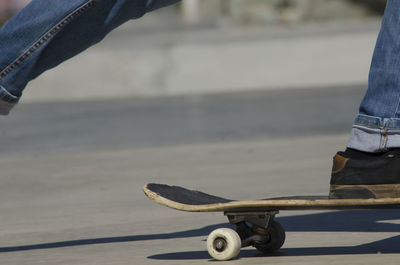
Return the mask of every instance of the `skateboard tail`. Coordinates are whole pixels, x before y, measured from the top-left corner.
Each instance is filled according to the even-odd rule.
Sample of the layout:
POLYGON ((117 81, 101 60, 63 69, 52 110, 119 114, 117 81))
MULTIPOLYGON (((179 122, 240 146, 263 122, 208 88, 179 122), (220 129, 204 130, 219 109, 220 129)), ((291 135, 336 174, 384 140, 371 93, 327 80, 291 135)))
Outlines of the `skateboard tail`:
POLYGON ((166 206, 173 209, 177 210, 181 210, 182 206, 181 204, 165 198, 164 197, 160 197, 156 192, 154 192, 147 188, 147 185, 145 185, 142 189, 146 196, 150 199, 161 205, 166 206))
POLYGON ((148 185, 145 185, 142 189, 146 196, 150 199, 161 205, 165 206, 172 209, 181 211, 190 212, 209 212, 213 211, 217 212, 222 210, 217 210, 223 207, 227 203, 218 203, 203 205, 197 205, 195 206, 178 202, 171 200, 161 196, 155 192, 148 188, 148 185), (218 209, 216 210, 211 210, 213 209, 218 209))

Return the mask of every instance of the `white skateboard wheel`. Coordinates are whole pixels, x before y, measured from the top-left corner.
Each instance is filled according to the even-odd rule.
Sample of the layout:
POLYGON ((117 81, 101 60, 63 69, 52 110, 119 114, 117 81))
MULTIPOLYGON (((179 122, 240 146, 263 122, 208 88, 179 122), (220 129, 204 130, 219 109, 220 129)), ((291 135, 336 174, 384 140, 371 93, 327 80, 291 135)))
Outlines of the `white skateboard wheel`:
POLYGON ((225 228, 217 229, 210 233, 207 240, 207 249, 209 254, 216 260, 224 261, 233 259, 233 258, 237 257, 240 251, 241 247, 241 240, 237 232, 231 229, 225 228))

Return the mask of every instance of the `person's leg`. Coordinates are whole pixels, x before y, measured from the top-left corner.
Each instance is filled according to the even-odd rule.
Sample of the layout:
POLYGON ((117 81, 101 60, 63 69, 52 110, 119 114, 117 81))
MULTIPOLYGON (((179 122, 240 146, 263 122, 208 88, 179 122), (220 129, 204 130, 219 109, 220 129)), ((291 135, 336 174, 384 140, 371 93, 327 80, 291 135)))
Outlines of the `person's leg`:
POLYGON ((390 148, 400 147, 400 52, 400 1, 392 0, 388 0, 386 9, 380 32, 375 49, 370 70, 369 81, 369 87, 360 107, 360 113, 356 118, 352 131, 348 147, 358 150, 368 152, 379 152, 384 151, 390 148))
POLYGON ((12 106, 18 102, 27 83, 35 78, 45 71, 56 66, 66 60, 74 56, 100 41, 111 31, 128 20, 139 18, 147 12, 178 2, 178 0, 56 0, 34 0, 0 29, 0 114, 7 114, 12 106))
POLYGON ((334 158, 334 164, 332 174, 330 194, 330 198, 344 198, 361 197, 365 198, 386 197, 400 197, 400 140, 400 0, 388 0, 385 13, 375 49, 370 70, 368 89, 364 98, 352 129, 346 152, 339 152, 334 158))

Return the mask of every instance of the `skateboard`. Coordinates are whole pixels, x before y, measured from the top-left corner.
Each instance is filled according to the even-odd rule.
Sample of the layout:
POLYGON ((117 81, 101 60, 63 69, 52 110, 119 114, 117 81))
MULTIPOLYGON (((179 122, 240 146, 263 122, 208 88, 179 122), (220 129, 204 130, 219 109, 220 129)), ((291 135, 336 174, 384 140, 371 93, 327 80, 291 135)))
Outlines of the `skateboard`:
POLYGON ((177 210, 189 212, 223 212, 228 219, 230 223, 236 226, 236 231, 228 228, 222 228, 212 231, 208 237, 207 242, 207 249, 212 258, 219 260, 229 260, 235 258, 239 253, 241 248, 252 246, 264 253, 272 253, 278 250, 283 246, 285 239, 285 232, 282 226, 274 219, 280 210, 344 210, 367 209, 389 209, 400 208, 400 198, 370 199, 330 199, 326 196, 297 196, 273 198, 257 200, 232 200, 177 186, 172 186, 154 183, 145 185, 143 188, 144 193, 152 200, 164 206, 177 210))

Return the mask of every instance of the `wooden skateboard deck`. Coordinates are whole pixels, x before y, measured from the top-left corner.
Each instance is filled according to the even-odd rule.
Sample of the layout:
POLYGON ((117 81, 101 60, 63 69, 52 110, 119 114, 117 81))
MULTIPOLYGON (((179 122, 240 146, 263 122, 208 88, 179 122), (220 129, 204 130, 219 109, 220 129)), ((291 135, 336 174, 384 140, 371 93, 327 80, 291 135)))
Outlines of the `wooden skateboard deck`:
POLYGON ((400 208, 400 198, 372 199, 337 199, 331 200, 326 196, 297 196, 274 198, 255 200, 232 200, 197 191, 187 189, 177 186, 171 186, 160 184, 148 184, 142 188, 144 193, 152 200, 160 204, 177 210, 191 212, 207 212, 230 211, 273 210, 320 210, 324 209, 329 210, 358 209, 377 209, 400 208))
POLYGON ((216 212, 221 211, 227 216, 230 223, 236 226, 236 231, 231 229, 224 228, 216 229, 208 236, 207 243, 207 249, 210 255, 217 260, 227 260, 235 258, 240 253, 240 248, 245 247, 252 246, 264 253, 271 253, 280 249, 284 243, 285 239, 285 232, 282 226, 277 222, 274 219, 280 210, 339 210, 362 209, 387 209, 400 208, 400 198, 374 199, 337 199, 331 200, 326 196, 298 196, 274 198, 255 200, 232 200, 212 195, 199 191, 191 190, 176 186, 171 186, 160 184, 148 184, 142 188, 146 195, 152 200, 160 204, 176 210, 191 212, 216 212))

